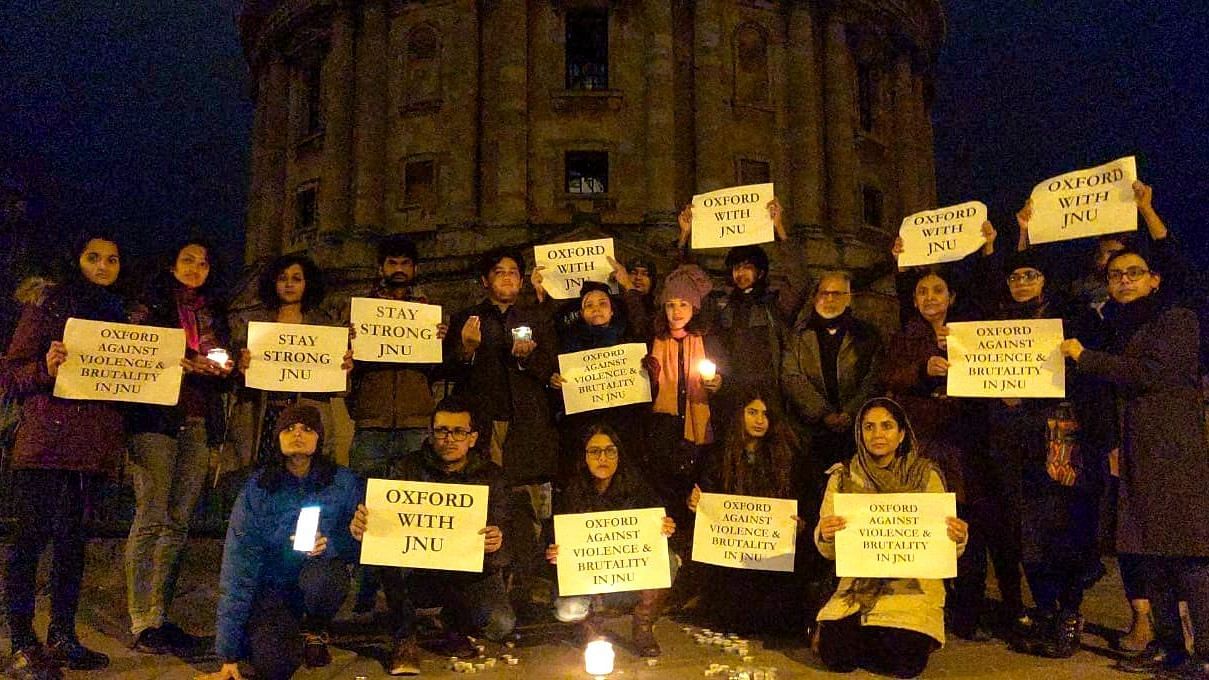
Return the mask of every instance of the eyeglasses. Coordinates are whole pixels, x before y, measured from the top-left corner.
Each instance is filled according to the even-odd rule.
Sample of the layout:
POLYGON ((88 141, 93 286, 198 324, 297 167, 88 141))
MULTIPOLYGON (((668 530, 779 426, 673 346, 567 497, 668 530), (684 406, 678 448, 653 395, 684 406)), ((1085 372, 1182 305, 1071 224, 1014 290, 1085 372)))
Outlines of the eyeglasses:
POLYGON ((1123 279, 1132 282, 1139 280, 1151 272, 1143 267, 1131 266, 1124 270, 1112 269, 1107 272, 1107 280, 1112 283, 1120 283, 1123 279))
POLYGON ((587 456, 597 458, 602 458, 608 460, 617 460, 619 453, 618 449, 614 444, 606 447, 595 447, 587 448, 586 451, 587 456))
POLYGON ((851 295, 850 291, 824 291, 820 290, 817 294, 818 297, 826 299, 840 299, 851 295))
POLYGON ((1007 280, 1009 284, 1015 284, 1024 282, 1031 283, 1043 277, 1042 273, 1035 271, 1026 271, 1018 274, 1014 273, 1008 276, 1007 280))
POLYGON ((462 428, 454 428, 438 427, 432 429, 432 433, 435 438, 441 439, 446 438, 456 442, 460 442, 466 440, 474 431, 462 428))

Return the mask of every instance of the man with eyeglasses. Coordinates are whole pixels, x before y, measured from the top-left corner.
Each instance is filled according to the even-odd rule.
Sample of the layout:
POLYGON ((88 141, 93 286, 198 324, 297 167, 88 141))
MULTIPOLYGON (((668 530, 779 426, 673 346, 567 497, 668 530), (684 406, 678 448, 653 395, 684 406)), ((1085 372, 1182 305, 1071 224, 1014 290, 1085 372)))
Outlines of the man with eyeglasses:
POLYGON ((801 423, 810 446, 809 466, 800 473, 806 475, 802 488, 814 488, 825 470, 833 464, 851 457, 855 445, 852 433, 852 418, 861 405, 877 393, 876 366, 881 350, 881 338, 873 326, 855 317, 850 308, 852 296, 850 275, 846 272, 825 272, 818 281, 813 298, 813 308, 798 320, 789 343, 782 355, 782 376, 783 388, 801 423))
MULTIPOLYGON (((510 634, 516 622, 501 570, 506 562, 503 527, 508 520, 508 499, 501 468, 474 451, 480 435, 470 401, 454 396, 441 400, 432 416, 429 438, 418 452, 398 460, 389 474, 389 479, 450 484, 484 485, 489 487, 487 525, 483 530, 485 559, 483 573, 477 573, 401 568, 382 568, 381 576, 394 628, 394 637, 387 670, 390 675, 416 675, 420 673, 419 650, 415 633, 416 598, 429 606, 441 606, 448 633, 438 652, 443 656, 473 658, 478 652, 466 635, 480 635, 497 642, 510 634)), ((368 512, 365 504, 360 504, 350 524, 350 531, 356 540, 362 540, 367 526, 368 512)))

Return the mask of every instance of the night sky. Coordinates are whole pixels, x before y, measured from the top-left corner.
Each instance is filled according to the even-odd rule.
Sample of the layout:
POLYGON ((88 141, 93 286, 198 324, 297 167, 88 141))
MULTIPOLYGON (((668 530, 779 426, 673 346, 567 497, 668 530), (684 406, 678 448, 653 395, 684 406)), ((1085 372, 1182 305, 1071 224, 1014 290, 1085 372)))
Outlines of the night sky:
MULTIPOLYGON (((228 258, 241 258, 251 105, 247 76, 236 32, 237 0, 166 2, 162 0, 25 0, 0 4, 0 162, 32 168, 50 223, 68 232, 88 222, 119 227, 132 254, 145 254, 187 232, 199 232, 225 244, 228 258)), ((1209 265, 1203 202, 1209 193, 1209 52, 1204 44, 1209 24, 1202 0, 1165 0, 1150 3, 1083 0, 1048 2, 958 0, 947 2, 948 34, 938 67, 934 113, 939 198, 944 203, 983 199, 1005 239, 1014 239, 1012 214, 1040 179, 1136 153, 1142 178, 1155 185, 1155 206, 1202 265, 1209 265)))

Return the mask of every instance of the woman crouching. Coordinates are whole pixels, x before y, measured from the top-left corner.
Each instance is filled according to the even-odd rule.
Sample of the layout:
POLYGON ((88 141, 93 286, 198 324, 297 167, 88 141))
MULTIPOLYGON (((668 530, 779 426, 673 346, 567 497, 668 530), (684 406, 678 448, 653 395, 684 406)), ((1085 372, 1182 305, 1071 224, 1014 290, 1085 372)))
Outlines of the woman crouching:
MULTIPOLYGON (((849 672, 859 667, 890 676, 908 678, 921 674, 931 652, 944 644, 944 585, 940 579, 884 578, 845 578, 819 613, 819 656, 831 671, 849 672)), ((901 406, 886 397, 869 400, 858 412, 856 423, 856 453, 847 465, 833 465, 815 532, 815 542, 822 556, 835 560, 835 534, 846 527, 845 518, 834 515, 834 496, 838 493, 944 493, 943 477, 930 461, 918 455, 911 427, 901 406)), ((964 550, 968 534, 967 524, 954 516, 946 518, 948 537, 955 542, 958 555, 964 550)))

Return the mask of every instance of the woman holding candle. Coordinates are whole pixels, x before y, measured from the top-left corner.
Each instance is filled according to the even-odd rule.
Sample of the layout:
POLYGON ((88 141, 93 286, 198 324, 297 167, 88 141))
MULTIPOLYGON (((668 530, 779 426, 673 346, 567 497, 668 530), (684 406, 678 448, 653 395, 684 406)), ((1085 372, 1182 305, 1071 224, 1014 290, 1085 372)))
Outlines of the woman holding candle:
POLYGON ((176 406, 138 406, 130 408, 128 425, 132 434, 130 460, 137 503, 126 549, 127 601, 135 650, 155 654, 189 652, 195 641, 168 619, 190 519, 209 471, 209 446, 222 442, 224 415, 221 397, 234 364, 229 358, 221 364, 208 357, 213 350, 230 347, 224 311, 216 293, 212 250, 206 242, 191 238, 174 251, 170 266, 154 281, 133 318, 136 323, 185 330, 186 353, 182 363, 185 374, 176 406))
MULTIPOLYGON (((258 288, 261 307, 239 316, 232 330, 233 343, 239 347, 239 369, 246 370, 251 356, 246 348, 248 323, 252 321, 317 325, 332 325, 332 318, 318 307, 324 298, 325 287, 323 273, 309 258, 299 255, 286 255, 278 258, 262 271, 258 288)), ((330 395, 274 392, 244 388, 238 392, 230 429, 240 465, 268 463, 275 459, 277 443, 273 441, 272 431, 277 415, 290 405, 303 403, 315 406, 321 413, 325 424, 330 431, 332 420, 330 395)), ((324 453, 330 457, 334 451, 334 444, 328 439, 324 453)))
POLYGON ((667 276, 659 296, 663 314, 655 316, 652 349, 644 362, 650 376, 653 402, 648 421, 647 471, 665 505, 683 525, 689 518, 684 501, 699 473, 699 464, 704 447, 714 441, 710 399, 722 389, 726 365, 721 342, 711 334, 701 315, 702 302, 712 287, 706 272, 695 265, 682 265, 667 276))
MULTIPOLYGON (((850 672, 859 667, 893 677, 914 678, 924 670, 931 652, 944 644, 944 585, 940 579, 881 578, 846 578, 842 578, 834 595, 819 612, 818 651, 823 662, 831 671, 850 672)), ((834 498, 837 493, 945 493, 943 476, 931 461, 919 456, 912 428, 901 406, 889 398, 875 398, 863 404, 855 419, 855 454, 847 464, 839 463, 832 467, 815 532, 815 543, 820 553, 829 560, 835 560, 835 535, 846 528, 845 518, 834 514, 834 498)), ((962 519, 946 517, 947 533, 960 557, 968 538, 968 526, 962 519)))
POLYGON ((108 656, 85 648, 76 637, 75 620, 84 570, 86 536, 83 524, 85 511, 104 480, 117 474, 124 449, 123 413, 116 402, 60 399, 51 395, 59 368, 73 349, 61 342, 68 317, 113 322, 125 322, 124 300, 112 291, 121 269, 118 245, 111 236, 94 232, 74 242, 66 278, 51 290, 43 303, 25 306, 5 357, 0 382, 6 397, 23 399, 23 412, 11 454, 14 527, 4 578, 8 626, 13 655, 4 672, 15 678, 59 678, 58 663, 73 669, 98 669, 108 666, 108 656), (50 587, 51 613, 46 647, 42 646, 33 629, 37 568, 40 555, 53 540, 50 587))
MULTIPOLYGON (((605 425, 595 424, 582 431, 580 468, 556 498, 556 514, 573 514, 659 507, 661 501, 623 455, 621 440, 613 429, 605 425)), ((613 609, 633 608, 632 621, 632 640, 642 657, 656 657, 662 653, 653 633, 653 625, 660 611, 666 590, 643 590, 598 596, 559 597, 555 602, 556 616, 561 622, 579 622, 584 643, 597 638, 602 629, 598 618, 602 607, 613 609)), ((672 517, 663 517, 663 532, 665 536, 674 535, 676 525, 672 517)), ((546 549, 546 559, 552 564, 557 564, 559 545, 553 544, 546 549)), ((669 566, 674 582, 678 559, 672 554, 669 566)))

